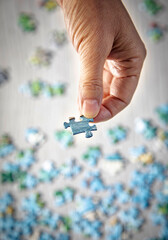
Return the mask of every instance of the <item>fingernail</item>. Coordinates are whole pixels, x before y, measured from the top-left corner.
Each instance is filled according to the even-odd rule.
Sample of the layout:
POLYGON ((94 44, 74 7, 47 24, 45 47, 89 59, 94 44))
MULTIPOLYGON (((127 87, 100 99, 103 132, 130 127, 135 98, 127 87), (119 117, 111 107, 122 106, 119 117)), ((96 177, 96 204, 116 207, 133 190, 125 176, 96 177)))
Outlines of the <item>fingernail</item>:
POLYGON ((92 118, 96 117, 99 111, 99 105, 97 101, 98 100, 87 99, 85 100, 84 100, 82 108, 82 112, 85 117, 88 118, 92 118))

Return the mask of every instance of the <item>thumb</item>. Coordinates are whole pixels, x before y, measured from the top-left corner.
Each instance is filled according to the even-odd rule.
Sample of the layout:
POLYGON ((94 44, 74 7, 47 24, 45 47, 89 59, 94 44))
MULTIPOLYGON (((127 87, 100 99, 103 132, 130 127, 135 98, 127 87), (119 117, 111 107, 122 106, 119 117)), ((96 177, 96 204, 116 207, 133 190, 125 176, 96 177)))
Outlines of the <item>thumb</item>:
POLYGON ((99 51, 98 52, 94 52, 90 47, 86 46, 87 51, 86 49, 80 56, 80 75, 79 90, 79 94, 78 98, 79 102, 79 107, 81 112, 84 116, 88 118, 92 118, 96 117, 99 112, 101 103, 102 102, 103 92, 103 82, 102 78, 103 74, 103 70, 105 59, 99 51))

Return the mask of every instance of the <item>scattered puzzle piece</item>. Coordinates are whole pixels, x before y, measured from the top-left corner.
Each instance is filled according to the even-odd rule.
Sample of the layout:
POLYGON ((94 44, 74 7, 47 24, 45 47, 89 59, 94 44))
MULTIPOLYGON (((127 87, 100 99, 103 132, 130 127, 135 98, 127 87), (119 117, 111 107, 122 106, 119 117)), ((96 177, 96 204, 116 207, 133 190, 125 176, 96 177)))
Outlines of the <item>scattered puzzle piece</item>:
POLYGON ((88 213, 90 213, 94 212, 97 208, 98 204, 94 202, 94 200, 90 197, 85 197, 78 195, 75 200, 76 202, 76 210, 72 212, 71 211, 72 226, 72 230, 75 232, 79 234, 79 233, 89 237, 91 237, 91 239, 97 239, 101 238, 102 234, 102 222, 99 220, 94 218, 90 220, 88 218, 88 213))
POLYGON ((167 149, 168 147, 168 131, 166 130, 164 130, 160 128, 158 128, 157 133, 157 139, 156 140, 158 144, 159 142, 159 145, 163 146, 164 143, 164 147, 165 145, 167 149))
POLYGON ((107 235, 106 240, 117 240, 122 239, 123 227, 121 224, 122 223, 117 222, 117 223, 111 226, 111 225, 107 227, 106 228, 107 235))
POLYGON ((120 212, 119 217, 119 218, 124 225, 128 232, 129 231, 136 230, 140 229, 140 228, 142 225, 144 221, 144 219, 140 217, 139 218, 140 212, 138 209, 139 208, 129 208, 128 210, 124 210, 120 212))
POLYGON ((119 202, 123 204, 128 203, 131 199, 131 195, 130 191, 129 191, 125 189, 123 184, 119 183, 115 184, 112 188, 112 194, 114 194, 114 196, 117 200, 119 202))
POLYGON ((153 125, 153 124, 150 120, 140 119, 142 118, 137 118, 135 121, 135 131, 138 133, 142 134, 144 137, 145 138, 149 140, 155 138, 157 135, 157 127, 153 125))
POLYGON ((27 128, 25 132, 25 138, 28 143, 30 143, 30 145, 34 147, 38 147, 44 143, 46 139, 46 137, 44 133, 37 128, 27 128))
POLYGON ((55 0, 39 0, 39 5, 40 7, 44 7, 46 10, 51 11, 55 10, 59 5, 58 4, 55 0))
POLYGON ((61 220, 61 219, 60 215, 53 213, 48 209, 44 208, 43 208, 40 213, 39 216, 39 221, 38 221, 41 226, 45 226, 48 227, 53 230, 58 228, 60 224, 61 220))
POLYGON ((17 152, 16 158, 17 164, 14 166, 18 166, 20 169, 24 170, 28 170, 30 166, 36 162, 35 153, 35 151, 31 149, 27 149, 25 150, 21 150, 17 152))
POLYGON ((33 188, 37 185, 38 181, 36 177, 33 176, 25 171, 21 170, 20 165, 18 164, 9 163, 5 163, 3 167, 3 169, 0 173, 1 181, 3 183, 10 183, 17 182, 19 184, 19 188, 22 190, 23 189, 29 189, 33 188))
POLYGON ((14 201, 13 196, 9 193, 8 192, 4 194, 0 199, 0 214, 5 214, 10 206, 12 205, 14 201))
POLYGON ((43 163, 43 166, 41 170, 40 168, 39 175, 39 180, 43 182, 50 182, 59 175, 60 172, 59 169, 57 169, 55 168, 53 163, 49 161, 47 161, 43 163))
POLYGON ((85 133, 85 137, 88 138, 92 137, 93 136, 92 131, 96 131, 97 129, 96 125, 90 126, 89 127, 89 122, 93 122, 93 119, 89 119, 84 117, 85 116, 80 116, 81 120, 82 121, 75 122, 75 118, 70 118, 69 123, 65 122, 64 121, 64 126, 66 130, 68 127, 72 127, 71 128, 73 135, 75 135, 81 133, 85 133))
POLYGON ((114 202, 115 198, 113 194, 111 194, 105 198, 101 199, 99 204, 98 209, 97 211, 100 212, 107 217, 108 215, 108 217, 113 215, 117 213, 118 209, 118 207, 114 205, 114 202))
POLYGON ((148 32, 148 36, 155 42, 157 42, 161 40, 164 36, 165 32, 165 28, 161 27, 158 23, 154 22, 150 24, 148 32))
POLYGON ((46 232, 41 232, 39 237, 38 240, 55 240, 54 236, 46 232))
POLYGON ((167 236, 168 230, 168 221, 167 223, 168 215, 168 194, 162 191, 160 192, 158 192, 156 196, 157 202, 153 209, 151 216, 152 223, 155 225, 160 225, 159 237, 161 237, 161 239, 166 239, 168 235, 167 236))
POLYGON ((83 235, 91 238, 92 239, 101 239, 102 235, 102 225, 103 225, 101 221, 97 219, 91 221, 82 217, 75 212, 72 216, 72 229, 75 233, 79 234, 83 234, 83 235))
POLYGON ((85 175, 84 180, 83 178, 81 185, 82 183, 82 186, 88 189, 88 187, 91 191, 95 192, 105 190, 109 189, 107 188, 109 187, 104 184, 99 171, 95 170, 96 171, 88 171, 85 175))
POLYGON ((24 189, 31 189, 37 186, 38 182, 38 179, 34 176, 30 174, 26 173, 28 174, 26 174, 22 177, 19 177, 19 186, 21 190, 24 189))
POLYGON ((49 66, 51 62, 51 60, 53 56, 52 52, 49 50, 44 49, 40 47, 39 47, 37 48, 36 48, 33 54, 30 58, 29 60, 32 65, 41 66, 49 66))
POLYGON ((76 191, 72 188, 68 187, 64 188, 63 190, 59 190, 55 191, 54 196, 56 197, 55 204, 58 206, 60 206, 68 202, 74 201, 73 200, 75 192, 76 191))
POLYGON ((118 152, 114 152, 116 153, 109 154, 104 156, 104 159, 101 159, 100 163, 99 164, 100 169, 105 172, 111 175, 114 175, 121 171, 124 167, 124 160, 120 153, 118 152))
POLYGON ((123 161, 123 158, 119 152, 116 152, 111 154, 105 155, 105 159, 111 161, 123 161))
POLYGON ((121 141, 126 139, 127 135, 127 131, 126 128, 125 128, 121 126, 118 126, 111 129, 108 129, 107 134, 109 138, 111 143, 115 144, 121 141))
POLYGON ((77 213, 79 213, 82 217, 85 213, 97 210, 98 204, 94 202, 93 198, 89 197, 85 197, 80 195, 77 195, 75 199, 75 201, 77 205, 76 204, 76 209, 77 213))
POLYGON ((101 150, 99 146, 92 146, 88 147, 88 150, 82 155, 82 159, 88 163, 89 165, 94 166, 96 165, 98 160, 100 159, 101 155, 102 155, 101 150))
POLYGON ((74 159, 71 159, 65 163, 61 165, 59 169, 60 173, 61 174, 66 178, 71 178, 76 176, 80 173, 82 169, 81 166, 78 165, 74 159))
POLYGON ((120 172, 124 167, 124 163, 123 159, 118 158, 118 159, 116 158, 115 160, 115 157, 120 157, 118 156, 114 154, 115 155, 111 154, 113 155, 109 155, 105 156, 105 159, 101 159, 100 163, 99 164, 100 169, 104 172, 108 173, 109 175, 113 176, 120 172))
POLYGON ((150 164, 154 161, 153 154, 150 152, 146 150, 148 149, 144 146, 138 146, 140 147, 135 147, 130 149, 131 157, 131 161, 134 162, 140 162, 144 164, 150 164))
POLYGON ((0 158, 5 157, 14 152, 15 148, 15 147, 10 136, 7 134, 5 134, 1 136, 0 139, 0 158))
POLYGON ((73 146, 74 144, 74 139, 72 135, 73 134, 68 131, 64 130, 57 130, 55 133, 55 138, 60 144, 63 148, 67 148, 73 146))
POLYGON ((9 74, 7 70, 6 69, 2 69, 0 66, 0 85, 1 85, 9 80, 9 74))
POLYGON ((28 13, 20 13, 18 21, 19 25, 24 32, 32 32, 36 30, 37 24, 35 19, 33 15, 28 13))
POLYGON ((53 38, 52 36, 54 42, 56 46, 63 46, 67 41, 67 36, 66 31, 62 30, 63 31, 59 30, 54 30, 52 34, 53 38))
POLYGON ((168 104, 163 104, 161 105, 156 108, 156 112, 161 122, 166 125, 168 124, 168 104))
POLYGON ((156 0, 142 0, 144 1, 140 4, 140 8, 141 8, 143 9, 151 15, 155 15, 159 13, 163 8, 163 6, 156 0))
POLYGON ((48 98, 51 98, 57 96, 63 95, 65 92, 65 84, 63 83, 56 82, 52 84, 47 83, 39 79, 37 79, 33 81, 30 81, 27 83, 20 86, 19 91, 24 94, 33 97, 37 97, 44 96, 48 98))
POLYGON ((42 213, 41 212, 45 205, 45 203, 41 198, 41 194, 37 193, 36 194, 32 194, 28 197, 27 198, 23 198, 22 202, 22 206, 21 204, 23 210, 27 212, 29 214, 35 214, 33 215, 38 216, 42 213))

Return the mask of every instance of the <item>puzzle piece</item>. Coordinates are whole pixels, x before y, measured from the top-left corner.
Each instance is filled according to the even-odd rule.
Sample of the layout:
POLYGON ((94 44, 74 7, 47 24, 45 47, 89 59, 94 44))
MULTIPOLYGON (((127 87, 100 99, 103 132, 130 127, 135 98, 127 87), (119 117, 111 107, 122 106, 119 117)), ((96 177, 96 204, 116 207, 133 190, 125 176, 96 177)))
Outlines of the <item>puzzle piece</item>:
POLYGON ((44 8, 49 11, 53 11, 55 9, 59 6, 57 2, 54 0, 40 0, 39 2, 39 6, 41 7, 45 7, 44 8))
POLYGON ((94 171, 88 171, 85 175, 85 176, 82 181, 81 183, 82 187, 84 187, 91 190, 91 191, 96 192, 104 190, 107 190, 108 188, 109 187, 104 184, 99 171, 97 170, 94 171))
POLYGON ((102 235, 102 222, 98 219, 94 217, 94 214, 97 209, 98 205, 95 200, 91 197, 86 197, 79 195, 77 195, 75 199, 76 207, 75 211, 71 211, 70 215, 72 222, 72 230, 78 234, 84 234, 84 235, 89 237, 92 239, 100 239, 102 235), (91 221, 88 217, 89 213, 91 217, 91 221))
POLYGON ((119 125, 120 126, 117 126, 113 128, 107 130, 107 134, 112 144, 115 144, 120 142, 121 141, 126 139, 127 135, 127 130, 126 128, 119 125))
POLYGON ((21 208, 29 215, 33 214, 34 216, 38 216, 42 211, 43 207, 44 209, 45 204, 46 203, 42 200, 41 195, 40 193, 34 193, 32 194, 27 197, 22 199, 21 208))
POLYGON ((65 187, 64 189, 55 191, 54 194, 54 195, 56 198, 55 202, 56 206, 60 206, 68 202, 74 201, 73 200, 75 192, 75 190, 73 188, 69 187, 65 187))
POLYGON ((42 169, 40 169, 39 174, 39 180, 43 182, 50 182, 59 175, 59 170, 56 168, 55 168, 54 164, 50 161, 45 161, 43 164, 42 169))
POLYGON ((15 149, 15 147, 10 136, 7 134, 3 134, 5 135, 0 136, 0 158, 6 157, 7 156, 12 153, 15 149))
POLYGON ((23 31, 27 32, 31 32, 36 30, 36 25, 37 25, 33 15, 32 14, 24 13, 20 13, 18 21, 19 25, 23 31))
POLYGON ((140 4, 140 8, 143 9, 151 15, 155 15, 163 9, 163 6, 159 3, 157 2, 159 1, 153 0, 142 0, 144 1, 140 4))
POLYGON ((70 160, 60 166, 59 170, 62 175, 66 178, 71 178, 78 175, 81 171, 82 169, 80 165, 78 165, 74 159, 70 159, 70 160))
POLYGON ((168 125, 168 104, 163 104, 159 106, 158 106, 155 111, 156 111, 157 114, 160 120, 163 124, 168 125))
POLYGON ((157 200, 156 204, 153 209, 153 211, 150 217, 152 217, 151 218, 153 225, 160 225, 160 227, 159 236, 162 238, 158 238, 155 240, 162 240, 167 239, 168 233, 168 220, 167 222, 168 214, 168 195, 161 191, 162 192, 157 192, 156 196, 156 200, 157 200))
POLYGON ((37 47, 32 55, 29 60, 29 61, 32 65, 41 66, 49 66, 51 62, 53 55, 53 54, 50 50, 44 49, 40 47, 37 47))
POLYGON ((18 165, 19 168, 23 170, 26 170, 35 163, 36 159, 34 150, 30 149, 25 149, 27 150, 22 150, 18 151, 16 156, 16 160, 18 163, 14 166, 16 167, 18 165))
POLYGON ((82 155, 82 159, 89 164, 89 165, 94 166, 96 165, 101 156, 102 155, 101 150, 99 146, 89 146, 86 152, 82 155))
POLYGON ((6 212, 8 207, 12 205, 10 204, 13 204, 14 200, 12 195, 11 194, 7 192, 7 193, 4 194, 0 199, 0 214, 5 213, 6 212))
POLYGON ((86 236, 90 238, 91 239, 101 239, 102 235, 102 223, 99 219, 95 219, 91 221, 83 217, 78 211, 75 211, 71 213, 72 224, 72 228, 73 232, 77 233, 78 234, 83 234, 86 238, 86 236))
POLYGON ((150 140, 156 137, 157 135, 157 126, 154 125, 151 120, 141 119, 143 118, 139 118, 135 119, 135 131, 138 133, 142 134, 145 139, 150 140))
POLYGON ((115 240, 122 239, 123 227, 121 224, 121 223, 118 222, 112 226, 111 225, 106 228, 107 230, 107 235, 106 239, 109 240, 115 240))
POLYGON ((144 219, 138 215, 140 215, 140 212, 138 208, 136 208, 132 207, 134 208, 129 208, 126 210, 122 210, 119 215, 119 218, 120 220, 124 225, 127 230, 127 231, 134 230, 138 230, 142 225, 144 221, 144 219))
POLYGON ((53 40, 56 46, 62 46, 66 43, 67 39, 66 31, 60 30, 61 31, 55 30, 53 32, 53 40))
POLYGON ((36 186, 38 183, 38 179, 34 176, 28 173, 26 174, 25 174, 22 176, 20 177, 19 175, 19 186, 21 190, 24 189, 31 189, 35 187, 36 187, 36 186))
POLYGON ((25 132, 25 138, 28 143, 34 147, 37 147, 41 145, 45 142, 46 138, 45 134, 40 130, 38 128, 30 127, 31 128, 27 128, 25 132))
POLYGON ((99 207, 98 211, 105 215, 106 216, 111 216, 115 214, 116 214, 117 210, 118 212, 118 207, 114 205, 114 202, 115 198, 113 194, 109 194, 111 195, 104 197, 106 198, 101 199, 99 203, 99 207))
POLYGON ((152 22, 149 27, 149 29, 147 33, 150 38, 155 42, 157 42, 163 38, 164 36, 165 31, 164 27, 160 26, 158 23, 154 22, 152 22))
MULTIPOLYGON (((98 204, 96 203, 95 202, 92 197, 78 195, 75 197, 76 207, 76 211, 80 216, 84 216, 85 214, 89 212, 93 212, 97 210, 98 204)), ((71 217, 74 218, 74 221, 76 217, 74 216, 71 217)))
POLYGON ((10 183, 19 181, 20 178, 24 178, 26 174, 26 172, 25 171, 21 171, 18 164, 17 164, 6 162, 3 166, 2 171, 0 173, 0 178, 2 183, 10 183))
POLYGON ((41 232, 39 237, 38 240, 54 240, 54 239, 53 235, 50 234, 46 232, 41 232))
POLYGON ((75 135, 81 133, 85 133, 85 137, 88 138, 92 137, 93 135, 91 131, 96 131, 97 129, 96 125, 91 126, 90 127, 89 122, 93 122, 93 119, 92 118, 88 119, 90 118, 85 118, 84 116, 80 116, 80 119, 83 121, 77 121, 76 123, 75 118, 71 118, 69 119, 69 123, 65 122, 64 121, 64 126, 66 130, 69 127, 71 127, 73 135, 75 135))
POLYGON ((73 145, 74 145, 74 140, 71 132, 64 130, 57 130, 55 133, 55 138, 60 144, 63 148, 67 148, 73 145))
POLYGON ((64 233, 58 233, 56 237, 57 240, 70 240, 70 236, 68 234, 64 233))
POLYGON ((131 157, 131 161, 134 162, 140 162, 144 164, 151 164, 154 160, 152 153, 148 151, 146 147, 142 145, 140 146, 131 148, 130 151, 131 157))
POLYGON ((7 82, 9 78, 9 74, 7 70, 6 69, 2 69, 0 66, 0 85, 6 82, 6 80, 7 82))
POLYGON ((44 226, 48 226, 49 227, 53 230, 53 229, 57 229, 60 223, 60 215, 59 215, 56 213, 52 213, 49 209, 45 208, 46 209, 42 209, 41 214, 39 216, 39 221, 40 225, 44 226))
POLYGON ((41 79, 38 78, 28 82, 24 84, 23 84, 19 87, 19 91, 24 94, 33 97, 37 97, 44 96, 48 98, 51 98, 56 96, 60 96, 64 94, 65 92, 65 87, 66 89, 65 83, 57 82, 53 82, 55 83, 50 84, 41 80, 41 79))

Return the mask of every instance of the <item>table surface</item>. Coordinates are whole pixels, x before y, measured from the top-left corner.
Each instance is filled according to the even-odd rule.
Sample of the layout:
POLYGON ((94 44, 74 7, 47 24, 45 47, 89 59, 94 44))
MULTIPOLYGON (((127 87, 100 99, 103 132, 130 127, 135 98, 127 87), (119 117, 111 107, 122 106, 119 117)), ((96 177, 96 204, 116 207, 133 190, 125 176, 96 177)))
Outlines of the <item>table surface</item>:
MULTIPOLYGON (((68 120, 69 116, 74 116, 78 117, 77 98, 77 88, 79 76, 79 58, 70 42, 61 48, 55 47, 52 43, 50 38, 52 29, 65 29, 62 11, 59 9, 53 12, 49 13, 43 9, 39 8, 37 2, 33 0, 25 1, 27 0, 0 0, 0 66, 9 68, 10 78, 9 82, 0 87, 0 131, 1 135, 6 132, 11 135, 19 149, 23 149, 29 146, 25 139, 24 133, 26 128, 31 127, 39 127, 47 136, 47 141, 38 151, 38 161, 31 170, 34 174, 39 169, 44 160, 52 159, 58 165, 73 157, 79 160, 80 164, 84 166, 86 170, 90 168, 80 160, 82 153, 91 145, 100 145, 104 153, 109 153, 119 149, 127 159, 129 154, 128 149, 132 146, 139 145, 144 142, 143 138, 133 131, 134 119, 140 117, 157 120, 154 110, 158 105, 167 102, 168 82, 167 78, 168 72, 167 62, 168 60, 168 35, 164 39, 157 43, 152 42, 146 34, 147 28, 150 22, 156 20, 161 24, 167 24, 168 20, 168 1, 159 0, 165 5, 165 10, 156 17, 150 17, 147 13, 139 11, 138 6, 141 0, 127 0, 123 1, 131 16, 147 48, 147 57, 142 72, 137 90, 130 105, 113 119, 106 122, 97 124, 98 131, 93 133, 93 137, 89 139, 85 139, 83 134, 75 136, 75 146, 66 150, 62 149, 58 143, 54 140, 54 130, 63 129, 63 122, 68 120), (37 77, 41 78, 48 82, 59 81, 65 82, 67 85, 66 95, 50 99, 43 97, 35 99, 27 97, 20 93, 18 89, 20 85, 37 77), (39 46, 52 50, 54 54, 52 64, 48 67, 37 67, 32 66, 28 63, 28 59, 33 50, 39 46), (38 21, 37 31, 34 33, 23 33, 17 23, 19 13, 23 11, 33 13, 38 21), (106 134, 106 130, 119 124, 127 127, 129 131, 127 140, 116 146, 112 146, 108 140, 106 134)), ((52 184, 38 185, 37 190, 43 193, 46 200, 53 209, 52 194, 53 190, 59 186, 63 186, 69 184, 68 180, 61 179, 52 184), (49 190, 45 193, 44 188, 49 190)), ((119 180, 123 182, 133 168, 132 164, 128 164, 126 168, 121 173, 114 177, 104 175, 104 179, 109 183, 114 182, 119 180)), ((149 224, 144 227, 142 232, 136 236, 136 240, 151 236, 155 230, 149 224)), ((17 192, 18 199, 29 194, 27 191, 20 192, 14 184, 13 190, 9 185, 1 186, 1 193, 8 190, 17 192)), ((72 185, 78 187, 82 175, 74 180, 72 185)), ((156 156, 161 160, 165 153, 155 151, 156 156)), ((145 140, 145 144, 153 151, 155 150, 152 144, 145 140)), ((58 209, 58 212, 66 212, 70 206, 58 209)), ((89 190, 83 192, 89 195, 89 190)), ((1 167, 4 160, 0 162, 1 167)))

